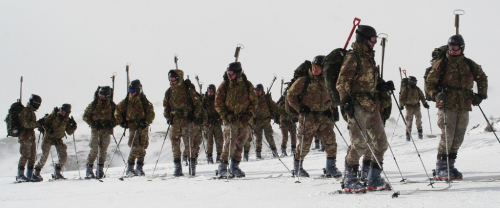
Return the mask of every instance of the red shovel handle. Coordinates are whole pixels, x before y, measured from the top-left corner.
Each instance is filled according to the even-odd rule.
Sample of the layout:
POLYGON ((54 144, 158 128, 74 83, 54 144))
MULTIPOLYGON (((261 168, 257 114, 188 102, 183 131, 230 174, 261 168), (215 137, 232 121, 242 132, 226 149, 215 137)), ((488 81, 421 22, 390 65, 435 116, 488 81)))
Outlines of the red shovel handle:
POLYGON ((355 29, 360 23, 361 20, 359 18, 355 17, 353 21, 353 27, 347 40, 343 49, 345 50, 346 49, 349 42, 355 29))
POLYGON ((406 71, 407 70, 402 70, 402 71, 405 76, 405 78, 407 78, 406 71))

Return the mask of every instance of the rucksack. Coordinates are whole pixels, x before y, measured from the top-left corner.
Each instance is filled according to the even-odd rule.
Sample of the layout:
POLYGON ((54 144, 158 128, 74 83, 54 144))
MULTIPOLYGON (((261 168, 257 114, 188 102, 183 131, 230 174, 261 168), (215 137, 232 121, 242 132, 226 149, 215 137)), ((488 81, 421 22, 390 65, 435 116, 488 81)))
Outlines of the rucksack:
MULTIPOLYGON (((408 83, 409 79, 407 78, 402 78, 400 89, 400 94, 408 87, 408 83)), ((402 99, 400 100, 405 100, 406 98, 406 97, 402 99)))
MULTIPOLYGON (((241 76, 245 84, 245 86, 247 90, 248 94, 250 94, 250 84, 245 74, 242 71, 241 76)), ((225 71, 223 76, 224 84, 224 89, 227 90, 229 85, 229 79, 226 72, 225 71)), ((227 91, 226 92, 227 94, 227 91)))
MULTIPOLYGON (((447 60, 446 56, 448 49, 448 45, 444 45, 442 46, 434 49, 431 55, 432 57, 431 62, 430 60, 431 66, 427 68, 426 69, 423 79, 424 77, 424 83, 426 82, 427 76, 435 62, 442 59, 442 62, 439 67, 442 69, 446 69, 447 64, 447 60)), ((465 59, 465 60, 471 70, 473 69, 472 61, 470 59, 466 58, 465 59)), ((425 95, 425 99, 428 101, 434 101, 428 93, 424 90, 425 95)), ((444 70, 441 70, 440 78, 438 83, 440 83, 444 74, 444 70)))
MULTIPOLYGON (((95 92, 94 97, 94 101, 93 99, 92 106, 91 114, 92 116, 94 112, 99 98, 99 92, 101 87, 99 86, 95 92)), ((114 118, 114 112, 116 108, 116 105, 112 99, 111 101, 111 117, 114 118)), ((113 90, 112 93, 110 96, 112 98, 113 96, 113 90)))
POLYGON ((17 101, 18 102, 13 103, 9 109, 5 120, 7 128, 7 136, 18 137, 22 129, 21 123, 19 118, 21 112, 24 108, 24 106, 21 102, 17 101))
MULTIPOLYGON (((185 88, 187 99, 188 97, 188 102, 191 107, 192 107, 193 111, 194 111, 194 104, 192 100, 190 92, 190 88, 193 89, 195 89, 195 87, 189 79, 185 79, 183 83, 185 88)), ((169 88, 166 93, 167 100, 169 100, 171 96, 172 92, 172 90, 173 89, 169 88)), ((201 96, 198 92, 197 95, 198 96, 201 101, 201 96)), ((194 112, 189 112, 192 114, 194 112)))
MULTIPOLYGON (((287 83, 288 85, 286 89, 284 94, 286 95, 288 90, 297 79, 301 77, 305 77, 306 79, 304 87, 300 95, 298 97, 300 103, 302 101, 301 100, 307 91, 308 86, 310 82, 310 76, 309 78, 308 73, 309 69, 313 66, 309 60, 307 60, 296 68, 294 72, 294 75, 290 82, 287 83)), ((290 115, 298 116, 298 112, 290 106, 285 95, 284 103, 285 101, 285 111, 290 115)))
MULTIPOLYGON (((336 85, 342 64, 344 59, 346 55, 350 50, 348 51, 342 48, 337 48, 328 54, 323 61, 323 72, 327 90, 330 97, 331 102, 335 105, 340 105, 341 102, 338 90, 336 89, 336 85)), ((359 57, 358 60, 359 62, 359 57)), ((359 63, 358 66, 359 68, 359 63)))

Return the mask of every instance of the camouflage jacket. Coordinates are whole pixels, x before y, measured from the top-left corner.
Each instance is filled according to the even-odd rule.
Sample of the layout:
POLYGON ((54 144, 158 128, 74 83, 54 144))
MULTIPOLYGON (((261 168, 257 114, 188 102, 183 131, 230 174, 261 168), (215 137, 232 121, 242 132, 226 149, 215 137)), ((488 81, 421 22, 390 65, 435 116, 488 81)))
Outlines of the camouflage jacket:
POLYGON ((214 103, 215 103, 215 94, 210 96, 207 94, 204 95, 202 102, 203 108, 204 108, 208 118, 208 124, 215 125, 222 125, 222 121, 218 112, 216 111, 214 103))
POLYGON ((272 99, 271 95, 270 94, 266 94, 266 95, 257 96, 257 100, 258 104, 257 106, 255 119, 260 122, 264 122, 265 123, 270 122, 270 121, 272 117, 272 112, 280 114, 285 114, 287 113, 283 110, 285 109, 280 109, 272 99))
POLYGON ((39 127, 39 125, 36 121, 36 117, 35 110, 32 105, 28 102, 26 106, 21 112, 19 117, 22 131, 26 131, 26 132, 31 131, 35 130, 34 129, 39 127))
POLYGON ((74 133, 77 128, 77 126, 72 126, 70 123, 70 119, 68 115, 64 116, 62 116, 58 113, 60 109, 56 107, 51 114, 44 117, 46 122, 46 125, 44 125, 45 130, 44 141, 50 143, 50 144, 54 144, 54 140, 59 140, 66 136, 66 134, 71 135, 74 133))
POLYGON ((308 77, 310 81, 306 91, 299 102, 299 97, 304 89, 306 81, 306 77, 299 77, 291 86, 287 93, 287 100, 290 106, 298 112, 299 112, 301 105, 305 105, 315 112, 323 112, 327 110, 331 109, 332 105, 329 95, 327 91, 325 82, 322 74, 318 76, 314 76, 311 71, 309 68, 308 73, 308 77))
MULTIPOLYGON (((94 126, 94 122, 96 121, 100 121, 103 126, 105 122, 111 122, 116 125, 116 121, 114 117, 114 113, 111 100, 104 100, 98 99, 95 105, 95 109, 93 109, 93 102, 91 102, 85 110, 83 115, 83 119, 91 128, 95 128, 94 126)), ((112 128, 101 128, 100 131, 104 134, 111 134, 112 132, 112 128)))
POLYGON ((361 44, 356 42, 352 44, 353 51, 347 53, 347 54, 343 61, 336 87, 342 100, 349 95, 355 100, 355 104, 358 104, 368 111, 375 112, 390 106, 391 102, 390 96, 387 92, 379 93, 376 88, 377 84, 384 81, 379 76, 379 72, 374 59, 375 52, 373 50, 366 52, 361 44))
POLYGON ((399 100, 401 106, 407 106, 407 108, 416 108, 420 106, 419 104, 420 100, 424 105, 426 102, 425 97, 421 89, 417 86, 413 88, 409 86, 402 90, 400 95, 399 100))
POLYGON ((172 70, 179 76, 179 80, 176 84, 171 86, 165 93, 165 97, 163 101, 164 111, 164 116, 167 120, 175 117, 178 118, 186 118, 191 115, 196 117, 196 118, 200 116, 202 111, 202 106, 201 101, 195 89, 190 87, 186 90, 186 82, 183 78, 183 70, 172 70))
POLYGON ((252 118, 255 117, 255 113, 257 105, 257 96, 256 96, 253 84, 248 80, 248 87, 247 85, 241 76, 233 80, 224 80, 219 86, 215 96, 215 108, 219 114, 221 119, 225 120, 226 116, 230 113, 234 115, 238 119, 232 123, 242 127, 249 125, 241 122, 240 118, 245 114, 249 114, 252 118))
MULTIPOLYGON (((297 116, 293 116, 285 112, 285 113, 280 114, 280 124, 287 125, 291 125, 293 120, 294 123, 298 121, 298 117, 297 116)), ((281 110, 285 111, 285 105, 284 101, 278 102, 278 106, 281 110)))
POLYGON ((127 95, 128 99, 126 98, 121 101, 117 106, 114 114, 117 124, 122 123, 125 119, 128 123, 128 127, 135 130, 136 125, 136 121, 144 120, 147 125, 151 124, 154 120, 155 116, 154 108, 151 102, 141 93, 137 93, 133 98, 127 95), (127 109, 125 109, 125 104, 127 101, 127 109), (144 110, 144 104, 145 104, 147 110, 144 110), (142 102, 144 98, 145 103, 142 102), (125 117, 122 116, 125 114, 125 117))
MULTIPOLYGON (((481 95, 485 100, 487 96, 488 81, 486 75, 483 71, 481 67, 471 60, 472 70, 466 61, 464 55, 460 55, 455 57, 451 56, 447 52, 447 60, 446 69, 441 69, 440 65, 444 60, 439 60, 434 63, 427 77, 425 85, 425 90, 433 99, 437 93, 440 92, 441 86, 447 86, 446 94, 448 98, 448 102, 446 103, 446 107, 454 111, 459 111, 463 110, 472 111, 471 107, 473 96, 472 92, 473 82, 477 82, 478 94, 481 95)), ((442 107, 442 103, 436 103, 437 108, 442 107)))

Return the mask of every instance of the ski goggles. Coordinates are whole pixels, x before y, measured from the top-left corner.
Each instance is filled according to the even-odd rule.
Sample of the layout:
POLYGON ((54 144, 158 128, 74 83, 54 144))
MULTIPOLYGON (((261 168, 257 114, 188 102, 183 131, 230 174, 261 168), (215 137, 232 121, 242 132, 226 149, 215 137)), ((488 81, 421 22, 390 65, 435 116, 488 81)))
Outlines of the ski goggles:
POLYGON ((129 91, 129 93, 135 93, 137 91, 133 88, 130 88, 129 91))
POLYGON ((461 47, 457 45, 448 45, 448 50, 453 51, 457 51, 461 50, 461 47))
POLYGON ((379 37, 374 36, 376 37, 372 37, 368 40, 371 42, 375 44, 377 43, 377 38, 379 37))

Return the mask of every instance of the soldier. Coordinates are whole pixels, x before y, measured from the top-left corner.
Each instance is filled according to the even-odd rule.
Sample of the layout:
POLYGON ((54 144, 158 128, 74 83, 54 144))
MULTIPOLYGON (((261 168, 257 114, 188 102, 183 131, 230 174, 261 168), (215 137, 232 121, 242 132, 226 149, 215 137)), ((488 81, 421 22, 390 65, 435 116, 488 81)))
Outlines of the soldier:
POLYGON ((51 149, 51 146, 54 145, 56 149, 59 160, 59 163, 55 163, 55 173, 53 176, 54 179, 65 179, 61 172, 62 168, 65 164, 67 160, 67 146, 63 142, 62 138, 66 136, 66 133, 70 135, 74 133, 78 126, 72 116, 71 119, 69 116, 71 112, 71 105, 66 103, 59 108, 55 107, 52 113, 42 118, 37 121, 41 126, 41 131, 43 131, 44 135, 41 148, 42 148, 42 155, 37 164, 35 168, 35 176, 38 178, 33 180, 44 181, 40 174, 41 170, 44 166, 46 162, 51 149))
POLYGON ((97 174, 98 179, 105 177, 103 169, 106 158, 107 149, 110 143, 110 139, 113 132, 113 128, 117 125, 114 116, 114 112, 116 107, 115 103, 111 99, 111 89, 108 85, 103 87, 99 87, 94 97, 94 101, 89 104, 84 113, 83 119, 91 128, 91 139, 89 143, 90 148, 91 148, 87 158, 87 162, 86 179, 95 178, 97 174), (97 163, 98 167, 94 176, 93 165, 97 157, 98 157, 97 163))
POLYGON ((213 164, 213 159, 212 155, 214 142, 215 142, 216 150, 217 153, 216 158, 216 163, 220 163, 220 156, 222 152, 223 142, 223 137, 221 125, 222 125, 222 121, 219 114, 215 109, 214 103, 215 99, 216 85, 210 84, 204 97, 202 103, 207 115, 208 119, 207 125, 205 125, 205 134, 207 141, 207 159, 209 164, 213 164))
POLYGON ((297 79, 291 86, 287 93, 287 100, 290 106, 299 113, 299 127, 300 143, 297 148, 294 155, 294 176, 309 177, 309 174, 302 167, 304 159, 310 150, 310 147, 314 137, 322 140, 325 145, 326 157, 326 176, 338 178, 342 175, 336 167, 337 145, 334 131, 333 130, 334 125, 333 120, 332 104, 327 91, 322 71, 323 67, 322 63, 325 56, 319 55, 313 59, 311 68, 307 69, 308 74, 297 79), (302 92, 306 93, 301 97, 302 92))
POLYGON ((183 80, 183 70, 170 70, 168 74, 171 87, 166 91, 163 103, 164 109, 164 115, 171 127, 170 135, 175 168, 174 172, 174 176, 183 176, 182 170, 181 159, 180 139, 182 138, 185 145, 185 148, 183 154, 189 157, 189 174, 194 177, 196 169, 196 162, 199 151, 199 147, 201 143, 201 132, 200 125, 203 121, 201 111, 202 113, 202 104, 192 84, 189 79, 183 80))
POLYGON ((406 105, 406 116, 405 118, 407 123, 406 140, 410 142, 410 136, 412 127, 413 118, 415 115, 418 134, 419 139, 423 139, 422 122, 421 120, 422 116, 420 109, 420 100, 426 109, 430 108, 425 99, 425 97, 421 89, 415 85, 418 83, 416 78, 412 76, 409 76, 408 83, 409 87, 402 89, 399 100, 400 100, 400 110, 403 110, 406 105))
MULTIPOLYGON (((291 149, 291 154, 295 153, 297 137, 296 136, 296 122, 298 121, 298 117, 297 116, 293 116, 286 113, 284 113, 279 116, 280 120, 280 129, 282 133, 282 140, 281 147, 282 155, 284 156, 288 156, 286 152, 288 139, 288 135, 290 134, 291 149)), ((284 103, 285 105, 284 100, 280 99, 281 101, 282 102, 278 101, 278 107, 283 109, 285 108, 284 103)), ((284 99, 284 95, 282 98, 284 99)))
POLYGON ((390 105, 390 98, 386 92, 394 89, 394 85, 392 81, 385 82, 379 77, 379 73, 374 58, 374 53, 373 48, 377 41, 377 33, 373 27, 365 25, 359 25, 356 31, 356 41, 352 44, 353 50, 347 53, 342 65, 336 87, 339 93, 344 110, 348 117, 348 127, 351 139, 351 143, 346 158, 346 171, 344 179, 344 190, 348 192, 365 192, 367 187, 370 190, 379 190, 390 189, 389 184, 382 178, 380 174, 382 170, 383 156, 388 146, 387 140, 381 115, 382 110, 390 105), (359 159, 364 155, 370 158, 371 163, 368 175, 368 187, 361 183, 357 175, 359 168, 359 159), (368 143, 372 148, 374 153, 368 152, 368 143), (366 135, 367 142, 363 139, 364 135, 366 135), (376 163, 380 162, 380 166, 376 163))
POLYGON ((483 71, 482 67, 470 59, 466 58, 463 53, 465 47, 464 38, 460 35, 452 35, 448 41, 448 50, 445 58, 436 61, 433 65, 427 77, 425 84, 425 90, 436 102, 436 106, 438 109, 438 126, 442 129, 441 140, 438 146, 438 152, 436 166, 436 173, 435 178, 438 180, 445 180, 462 179, 462 174, 455 167, 458 150, 463 142, 465 133, 469 120, 469 111, 472 110, 471 105, 478 106, 487 96, 488 82, 487 77, 483 71), (472 89, 475 81, 477 85, 478 93, 473 93, 472 89), (448 173, 448 166, 450 171, 448 173))
POLYGON ((249 122, 252 122, 252 118, 255 117, 255 111, 258 104, 253 84, 245 78, 247 77, 242 72, 241 63, 237 62, 230 63, 224 75, 224 80, 219 86, 215 96, 215 108, 219 114, 225 125, 224 134, 225 142, 221 156, 221 162, 218 168, 219 175, 222 177, 245 177, 245 173, 238 167, 241 161, 242 150, 249 133, 249 122), (228 162, 231 158, 230 172, 228 172, 228 162))
POLYGON ((21 126, 21 130, 19 134, 20 151, 21 155, 18 165, 18 174, 16 178, 17 181, 20 182, 32 181, 37 182, 39 181, 37 177, 33 175, 34 164, 36 159, 36 138, 34 130, 35 128, 39 128, 40 126, 37 122, 35 113, 39 108, 41 104, 42 100, 40 96, 32 94, 28 102, 21 112, 19 117, 21 126), (26 162, 27 164, 26 177, 24 173, 26 162))
POLYGON ((143 92, 142 85, 139 80, 133 80, 129 86, 129 92, 124 100, 122 100, 117 106, 114 115, 116 122, 123 128, 129 128, 129 137, 128 146, 131 148, 127 163, 128 163, 128 167, 126 173, 128 177, 138 176, 143 176, 145 175, 143 170, 144 160, 149 142, 148 128, 155 118, 154 108, 150 101, 146 97, 143 92), (136 164, 136 168, 134 171, 134 164, 136 164))

